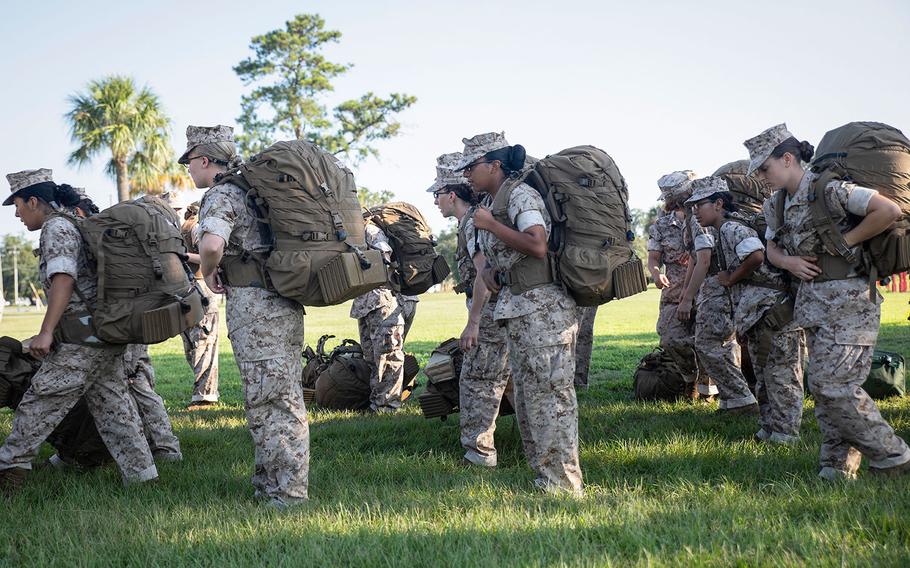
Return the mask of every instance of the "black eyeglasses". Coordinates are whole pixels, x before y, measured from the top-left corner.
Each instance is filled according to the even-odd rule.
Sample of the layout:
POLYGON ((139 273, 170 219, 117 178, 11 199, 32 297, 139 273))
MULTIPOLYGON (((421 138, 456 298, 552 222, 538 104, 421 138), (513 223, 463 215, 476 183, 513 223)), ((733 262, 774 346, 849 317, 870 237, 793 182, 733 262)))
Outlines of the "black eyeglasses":
POLYGON ((492 161, 488 160, 482 160, 484 161, 475 162, 469 165, 463 169, 464 175, 468 175, 472 170, 472 169, 478 165, 492 163, 492 161))
POLYGON ((199 156, 195 156, 191 158, 188 158, 186 162, 186 163, 182 165, 187 169, 189 168, 189 165, 193 160, 205 157, 207 156, 199 155, 199 156))
POLYGON ((453 191, 446 189, 440 189, 442 190, 437 190, 433 192, 434 198, 437 198, 443 195, 450 194, 448 193, 453 193, 453 191))

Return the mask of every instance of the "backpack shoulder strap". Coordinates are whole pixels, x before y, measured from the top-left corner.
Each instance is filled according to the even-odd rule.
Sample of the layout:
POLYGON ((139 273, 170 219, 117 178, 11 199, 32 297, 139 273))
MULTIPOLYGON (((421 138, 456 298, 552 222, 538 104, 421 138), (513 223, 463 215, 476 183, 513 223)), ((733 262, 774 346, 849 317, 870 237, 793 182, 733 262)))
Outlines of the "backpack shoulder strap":
POLYGON ((825 190, 829 182, 833 180, 833 175, 823 175, 811 183, 808 200, 813 226, 828 254, 841 257, 851 264, 856 263, 858 259, 846 242, 842 234, 838 228, 832 216, 825 197, 825 190))

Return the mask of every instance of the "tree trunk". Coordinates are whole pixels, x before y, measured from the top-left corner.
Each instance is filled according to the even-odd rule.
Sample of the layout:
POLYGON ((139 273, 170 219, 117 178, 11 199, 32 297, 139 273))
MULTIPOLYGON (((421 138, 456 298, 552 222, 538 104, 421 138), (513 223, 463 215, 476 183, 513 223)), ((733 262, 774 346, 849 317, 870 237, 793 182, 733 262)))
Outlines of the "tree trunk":
POLYGON ((129 179, 127 169, 127 163, 126 159, 115 159, 114 160, 116 175, 118 198, 118 202, 128 201, 130 198, 129 179))

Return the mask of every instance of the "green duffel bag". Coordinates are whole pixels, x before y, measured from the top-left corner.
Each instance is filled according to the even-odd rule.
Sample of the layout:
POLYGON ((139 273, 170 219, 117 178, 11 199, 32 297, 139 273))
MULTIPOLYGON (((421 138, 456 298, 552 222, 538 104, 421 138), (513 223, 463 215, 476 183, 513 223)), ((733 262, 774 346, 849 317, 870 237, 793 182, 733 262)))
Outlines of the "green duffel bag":
POLYGON ((869 375, 862 387, 873 399, 882 399, 894 396, 906 396, 906 375, 904 358, 899 354, 891 352, 876 350, 873 355, 872 365, 869 375))

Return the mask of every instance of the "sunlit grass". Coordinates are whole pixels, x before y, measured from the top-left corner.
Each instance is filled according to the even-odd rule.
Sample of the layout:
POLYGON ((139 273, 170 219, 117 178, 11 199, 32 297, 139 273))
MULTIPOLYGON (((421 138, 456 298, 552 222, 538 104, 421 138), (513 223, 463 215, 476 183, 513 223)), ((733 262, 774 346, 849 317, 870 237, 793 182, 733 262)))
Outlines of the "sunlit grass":
MULTIPOLYGON (((535 494, 513 417, 500 418, 496 437, 501 466, 493 472, 462 468, 456 416, 445 422, 424 420, 412 401, 399 416, 366 417, 349 413, 311 411, 310 503, 292 512, 277 515, 253 499, 249 478, 253 466, 252 444, 245 424, 238 374, 225 333, 221 356, 222 405, 192 414, 183 410, 191 395, 192 377, 177 339, 152 347, 159 392, 165 399, 186 458, 183 463, 160 465, 161 483, 124 489, 114 467, 85 473, 36 471, 23 492, 6 505, 0 502, 0 565, 50 565, 374 565, 389 566, 628 565, 908 565, 910 545, 910 478, 882 482, 864 473, 856 484, 826 484, 815 479, 820 435, 808 400, 801 442, 792 447, 769 447, 751 442, 755 420, 715 418, 712 407, 685 403, 641 404, 631 402, 631 374, 639 358, 656 344, 657 292, 653 291, 602 307, 598 314, 590 390, 580 393, 581 456, 588 496, 578 501, 535 494)), ((451 295, 425 295, 406 347, 424 361, 436 343, 459 334, 467 316, 461 298, 451 295)), ((909 295, 886 295, 880 347, 910 356, 909 295)), ((345 306, 308 310, 305 339, 312 345, 323 332, 356 339, 356 325, 345 306)), ((893 399, 879 403, 885 415, 903 438, 910 438, 910 400, 893 399)), ((0 327, 2 334, 25 339, 37 329, 40 315, 6 313, 0 327)), ((1 411, 0 436, 8 433, 12 414, 1 411)))

